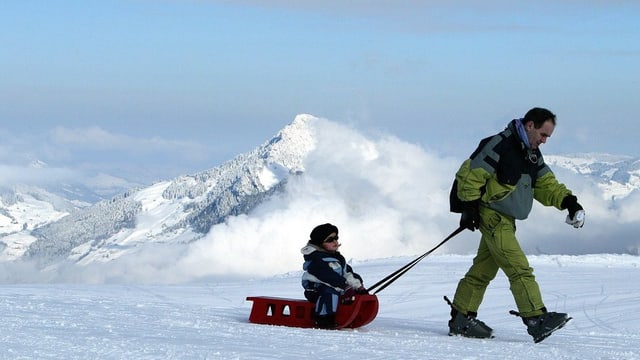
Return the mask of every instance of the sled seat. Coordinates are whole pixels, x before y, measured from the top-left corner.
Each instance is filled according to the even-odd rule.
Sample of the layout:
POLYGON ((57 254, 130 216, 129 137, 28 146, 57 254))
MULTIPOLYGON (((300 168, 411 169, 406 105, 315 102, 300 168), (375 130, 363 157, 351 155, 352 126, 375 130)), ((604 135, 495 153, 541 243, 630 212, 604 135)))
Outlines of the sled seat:
MULTIPOLYGON (((250 296, 245 299, 253 302, 249 320, 252 323, 287 326, 294 327, 311 328, 315 326, 314 311, 315 304, 306 300, 274 297, 256 296, 250 296)), ((354 303, 348 304, 339 304, 336 319, 339 328, 355 328, 363 326, 371 322, 376 317, 379 306, 377 296, 365 294, 363 295, 356 295, 354 303)))
POLYGON ((249 319, 250 322, 261 324, 280 325, 309 328, 314 326, 314 310, 315 304, 306 300, 272 297, 255 296, 245 298, 249 301, 253 301, 253 303, 249 319))

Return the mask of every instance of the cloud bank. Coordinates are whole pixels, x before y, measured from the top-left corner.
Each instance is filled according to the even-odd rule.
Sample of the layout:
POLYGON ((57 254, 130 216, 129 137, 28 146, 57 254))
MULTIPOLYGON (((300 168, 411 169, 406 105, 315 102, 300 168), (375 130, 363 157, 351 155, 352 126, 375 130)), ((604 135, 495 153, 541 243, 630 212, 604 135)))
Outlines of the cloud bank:
POLYGON ((195 141, 168 139, 160 136, 144 137, 114 132, 94 125, 85 127, 58 127, 22 134, 0 129, 0 168, 0 186, 9 186, 13 184, 21 184, 41 186, 57 182, 79 181, 89 183, 97 176, 103 177, 107 174, 116 174, 135 183, 151 183, 167 176, 178 176, 185 173, 195 172, 210 164, 212 155, 215 151, 215 146, 206 145, 195 141), (32 166, 41 161, 45 166, 32 166))

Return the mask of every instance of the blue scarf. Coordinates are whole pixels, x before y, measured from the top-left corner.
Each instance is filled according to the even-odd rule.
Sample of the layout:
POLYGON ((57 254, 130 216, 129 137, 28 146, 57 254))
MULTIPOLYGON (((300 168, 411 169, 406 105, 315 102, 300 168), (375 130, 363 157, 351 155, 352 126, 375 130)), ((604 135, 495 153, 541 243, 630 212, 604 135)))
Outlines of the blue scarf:
POLYGON ((526 131, 522 122, 522 118, 518 119, 516 119, 515 124, 515 125, 517 132, 521 139, 524 143, 527 148, 530 149, 531 147, 526 131))

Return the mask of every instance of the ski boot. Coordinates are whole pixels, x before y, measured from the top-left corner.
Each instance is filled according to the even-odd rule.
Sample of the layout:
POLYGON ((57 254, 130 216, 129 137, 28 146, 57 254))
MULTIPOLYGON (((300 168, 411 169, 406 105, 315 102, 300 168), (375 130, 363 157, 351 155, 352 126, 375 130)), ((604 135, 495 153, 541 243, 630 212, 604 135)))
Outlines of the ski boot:
POLYGON ((549 336, 555 331, 563 327, 571 318, 565 313, 547 312, 539 316, 531 317, 524 319, 527 326, 527 332, 533 337, 535 344, 540 342, 549 336))
POLYGON ((516 311, 512 310, 509 312, 513 315, 522 317, 523 322, 527 327, 528 334, 532 336, 535 343, 541 342, 557 330, 563 327, 571 318, 565 313, 551 312, 547 312, 545 307, 543 309, 544 313, 542 315, 530 317, 523 317, 516 311))
POLYGON ((492 329, 483 322, 476 318, 477 314, 470 312, 465 315, 454 308, 448 298, 445 295, 445 300, 451 307, 451 320, 448 321, 449 331, 448 335, 453 336, 455 335, 472 338, 493 338, 492 329))

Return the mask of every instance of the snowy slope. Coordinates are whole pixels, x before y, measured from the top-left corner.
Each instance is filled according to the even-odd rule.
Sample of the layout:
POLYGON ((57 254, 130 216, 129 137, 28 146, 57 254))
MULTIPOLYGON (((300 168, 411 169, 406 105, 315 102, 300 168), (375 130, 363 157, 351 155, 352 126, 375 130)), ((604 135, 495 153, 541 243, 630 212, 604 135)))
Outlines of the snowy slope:
POLYGON ((5 189, 0 196, 0 261, 16 259, 23 255, 28 246, 37 239, 29 235, 31 230, 56 221, 81 208, 90 205, 77 201, 72 201, 48 192, 41 188, 30 186, 16 186, 13 190, 5 189))
MULTIPOLYGON (((539 280, 547 307, 551 310, 570 313, 574 320, 540 344, 534 344, 521 321, 507 313, 514 307, 506 278, 500 273, 489 288, 478 316, 495 329, 496 337, 487 341, 446 336, 449 309, 442 299, 443 295, 452 295, 457 282, 471 262, 471 256, 434 255, 429 257, 379 294, 380 308, 377 319, 361 329, 333 331, 250 324, 248 320, 251 303, 245 300, 245 296, 264 295, 301 298, 300 271, 265 278, 245 279, 218 278, 210 281, 169 286, 123 284, 115 285, 5 285, 0 288, 0 344, 0 358, 79 359, 307 359, 329 358, 350 359, 526 359, 582 360, 597 359, 640 360, 640 287, 628 280, 640 278, 640 261, 638 257, 620 255, 534 256, 530 259, 539 280)), ((408 262, 413 258, 393 258, 351 263, 370 285, 408 262)))
POLYGON ((74 209, 90 205, 85 203, 73 202, 64 198, 50 193, 43 189, 35 187, 19 186, 11 190, 5 189, 0 195, 0 234, 9 234, 28 229, 33 229, 43 225, 57 220, 65 216, 74 209))
POLYGON ((101 174, 77 179, 73 181, 58 181, 56 174, 64 171, 48 168, 47 164, 41 161, 33 161, 26 167, 20 167, 0 166, 3 171, 20 173, 27 172, 26 178, 39 178, 49 176, 53 179, 45 179, 37 185, 29 185, 19 182, 9 185, 0 186, 0 261, 8 261, 16 259, 23 255, 31 243, 38 239, 30 234, 35 229, 55 222, 72 213, 76 213, 89 207, 96 202, 123 192, 137 185, 115 176, 101 174), (32 169, 44 170, 43 173, 36 172, 30 173, 32 169))

